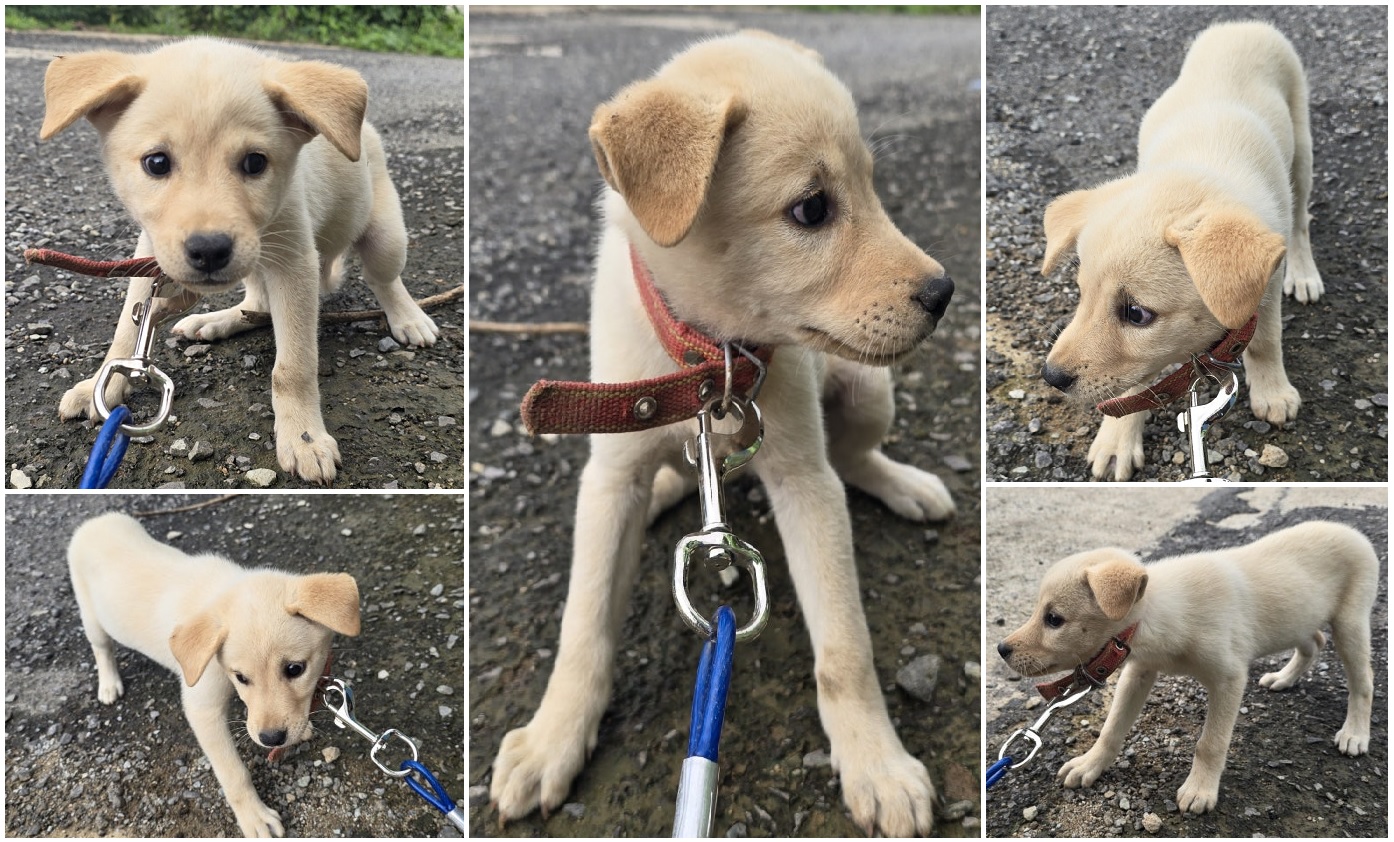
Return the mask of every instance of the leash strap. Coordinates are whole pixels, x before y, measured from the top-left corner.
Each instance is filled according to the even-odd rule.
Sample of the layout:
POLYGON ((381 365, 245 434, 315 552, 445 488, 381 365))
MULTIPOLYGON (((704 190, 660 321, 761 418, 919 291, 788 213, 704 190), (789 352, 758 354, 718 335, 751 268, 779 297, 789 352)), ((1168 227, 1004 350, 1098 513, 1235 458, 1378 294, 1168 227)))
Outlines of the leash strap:
POLYGON ((1036 683, 1036 688, 1047 702, 1053 702, 1068 692, 1072 687, 1090 685, 1102 686, 1110 675, 1122 665, 1130 653, 1129 641, 1138 627, 1133 624, 1108 641, 1102 649, 1086 664, 1079 666, 1071 674, 1052 682, 1036 683))
MULTIPOLYGON (((1179 369, 1139 394, 1106 400, 1096 405, 1096 409, 1108 416, 1122 417, 1141 411, 1158 409, 1188 393, 1195 371, 1191 365, 1184 365, 1179 369)), ((1206 354, 1195 358, 1196 364, 1219 377, 1230 371, 1231 367, 1223 364, 1237 361, 1251 340, 1256 329, 1258 313, 1242 326, 1230 332, 1206 354)))
POLYGON ((26 262, 46 265, 89 276, 106 278, 119 277, 157 277, 161 271, 155 257, 145 257, 114 261, 96 261, 71 255, 48 249, 27 249, 22 253, 26 262))
MULTIPOLYGON (((577 381, 539 380, 524 397, 520 415, 530 434, 551 433, 574 434, 631 432, 650 429, 692 419, 711 397, 722 394, 726 386, 726 354, 721 344, 692 326, 675 318, 636 249, 630 244, 631 265, 637 289, 656 334, 669 356, 681 367, 675 373, 645 380, 614 384, 577 381)), ((732 391, 748 396, 760 377, 761 366, 741 355, 732 360, 732 391)), ((767 367, 773 348, 757 348, 751 353, 767 367)))
POLYGON ((1013 757, 1009 756, 1004 756, 993 763, 988 769, 986 777, 986 786, 990 788, 1004 777, 1006 773, 1013 763, 1013 757))
POLYGON ((688 753, 681 769, 672 836, 676 838, 709 837, 714 823, 719 775, 718 746, 732 669, 736 632, 734 611, 727 604, 716 610, 713 634, 704 644, 700 658, 692 708, 688 753))
POLYGON ((110 414, 99 431, 79 484, 79 489, 105 489, 119 467, 129 444, 130 437, 120 429, 131 417, 129 410, 124 406, 118 406, 110 414))

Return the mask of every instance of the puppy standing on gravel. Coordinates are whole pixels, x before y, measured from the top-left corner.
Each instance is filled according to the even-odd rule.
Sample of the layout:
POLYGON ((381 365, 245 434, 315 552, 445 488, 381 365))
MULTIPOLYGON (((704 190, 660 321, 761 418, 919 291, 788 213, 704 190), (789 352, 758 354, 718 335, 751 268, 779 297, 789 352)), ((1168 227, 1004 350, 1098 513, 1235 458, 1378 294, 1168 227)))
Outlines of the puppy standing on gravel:
MULTIPOLYGON (((353 248, 362 260, 365 280, 385 313, 393 337, 406 345, 433 346, 440 332, 401 284, 408 238, 379 137, 364 120, 368 91, 362 76, 350 69, 316 61, 284 62, 249 48, 218 40, 192 39, 141 55, 97 51, 56 58, 45 77, 46 113, 40 136, 45 141, 85 116, 101 135, 104 160, 117 195, 142 229, 134 256, 154 256, 163 271, 185 291, 180 304, 244 283, 246 297, 237 307, 183 318, 172 331, 191 340, 216 340, 251 328, 242 311, 270 312, 278 352, 271 379, 277 453, 280 467, 312 482, 331 483, 341 460, 337 443, 324 426, 319 398, 317 336, 320 291, 332 289, 342 279, 344 255, 353 248)), ((151 288, 149 279, 133 279, 107 360, 131 357, 137 335, 131 314, 151 288)), ((70 388, 59 405, 62 418, 94 417, 93 378, 70 388)), ((126 377, 114 377, 104 398, 110 408, 121 404, 131 389, 126 377)), ((154 308, 157 317, 173 310, 167 298, 154 308)))
MULTIPOLYGON (((846 802, 857 824, 897 837, 930 831, 933 789, 924 765, 906 752, 889 721, 860 599, 843 481, 882 499, 895 512, 914 520, 941 519, 953 513, 953 503, 938 477, 890 460, 878 449, 894 414, 888 364, 915 349, 934 329, 954 289, 943 268, 897 230, 873 192, 871 155, 860 134, 852 98, 811 50, 764 33, 750 32, 700 43, 597 109, 589 134, 607 188, 592 304, 591 376, 596 383, 642 381, 680 370, 659 341, 636 286, 636 265, 645 266, 673 315, 714 338, 776 348, 759 399, 765 426, 764 445, 752 463, 770 498, 815 651, 819 709, 846 802)), ((594 746, 611 690, 616 648, 647 522, 694 487, 680 453, 697 426, 689 421, 624 434, 596 435, 580 483, 573 560, 556 664, 539 709, 529 725, 506 734, 493 767, 491 795, 503 820, 559 806, 594 746)))
POLYGON ((85 633, 92 646, 98 677, 98 700, 112 705, 124 692, 112 643, 133 648, 183 677, 182 702, 187 719, 216 776, 245 837, 283 836, 279 814, 260 800, 228 728, 227 705, 234 690, 247 707, 246 731, 255 744, 270 749, 295 745, 313 734, 308 712, 336 632, 355 637, 361 628, 357 583, 347 574, 294 575, 267 569, 248 570, 215 555, 191 556, 151 539, 138 522, 125 514, 109 513, 85 522, 74 534, 68 553, 70 571, 85 633))
MULTIPOLYGON (((1050 384, 1084 405, 1142 392, 1161 370, 1210 350, 1227 332, 1244 326, 1257 312, 1257 325, 1244 359, 1254 416, 1280 427, 1295 416, 1302 401, 1283 370, 1281 303, 1283 291, 1306 303, 1318 300, 1324 287, 1312 255, 1308 232, 1312 164, 1307 85, 1302 65, 1291 44, 1273 27, 1258 22, 1214 25, 1195 39, 1176 82, 1148 110, 1139 133, 1137 174, 1056 198, 1045 211, 1046 250, 1042 272, 1047 275, 1073 250, 1079 254, 1079 308, 1048 354, 1042 377, 1050 384), (1286 273, 1275 272, 1286 254, 1286 273)), ((1089 453, 1093 476, 1127 480, 1143 463, 1143 412, 1104 418, 1089 453)))
POLYGON ((1091 660, 1116 638, 1125 639, 1130 647, 1105 724, 1092 749, 1062 766, 1057 776, 1067 788, 1088 787, 1114 762, 1159 673, 1192 675, 1207 689, 1208 707, 1191 772, 1176 794, 1180 810, 1200 814, 1217 804, 1220 780, 1252 659, 1292 648, 1296 651, 1281 671, 1264 674, 1258 683, 1274 691, 1290 688, 1315 661, 1326 640, 1320 628, 1329 622, 1350 689, 1346 719, 1334 740, 1341 753, 1354 756, 1368 752, 1373 685, 1371 662, 1371 614, 1377 594, 1380 564, 1372 545, 1362 534, 1344 525, 1315 521, 1282 530, 1245 546, 1166 559, 1146 566, 1122 549, 1102 549, 1071 556, 1051 566, 1041 584, 1036 610, 1030 620, 999 643, 998 652, 1013 670, 1030 677, 1072 669, 1091 660))

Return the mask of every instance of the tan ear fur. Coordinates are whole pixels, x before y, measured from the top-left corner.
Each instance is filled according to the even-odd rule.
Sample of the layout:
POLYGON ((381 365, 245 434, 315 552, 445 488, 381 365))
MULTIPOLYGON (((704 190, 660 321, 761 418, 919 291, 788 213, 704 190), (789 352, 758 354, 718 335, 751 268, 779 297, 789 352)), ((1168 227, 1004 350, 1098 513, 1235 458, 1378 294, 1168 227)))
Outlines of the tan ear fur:
POLYGON ((346 573, 331 574, 314 574, 298 577, 289 589, 285 608, 288 613, 300 616, 325 626, 335 632, 349 636, 359 635, 361 622, 358 590, 355 579, 346 573))
POLYGON ((198 615, 189 622, 181 624, 174 629, 169 639, 169 645, 172 653, 181 668, 186 684, 191 687, 199 681, 208 664, 221 648, 228 634, 227 628, 216 610, 209 610, 198 615))
POLYGON ((606 182, 621 195, 645 232, 660 246, 671 247, 682 241, 695 221, 704 201, 726 133, 745 113, 732 95, 715 96, 692 86, 679 85, 668 80, 658 79, 634 83, 596 110, 589 132, 598 167, 606 182))
POLYGON ((1055 269, 1063 256, 1073 250, 1089 209, 1096 197, 1094 190, 1079 190, 1062 195, 1051 202, 1046 209, 1043 222, 1047 243, 1041 273, 1048 276, 1055 269))
POLYGON ((118 113, 139 95, 146 82, 137 72, 135 62, 131 56, 118 52, 100 51, 57 57, 49 64, 45 76, 45 116, 40 131, 40 140, 47 140, 85 116, 93 117, 99 110, 109 114, 118 113))
POLYGON ((265 85, 268 94, 278 107, 289 113, 285 116, 310 132, 320 134, 351 161, 358 161, 361 153, 361 131, 368 100, 368 85, 357 72, 340 66, 318 61, 303 61, 279 64, 265 85))
POLYGON ((1226 328, 1235 329, 1247 322, 1255 313, 1273 274, 1285 254, 1286 242, 1284 237, 1266 228, 1258 218, 1242 208, 1202 208, 1166 228, 1164 237, 1167 243, 1177 249, 1206 306, 1226 328))
POLYGON ((1087 568, 1084 572, 1086 582, 1101 610, 1111 620, 1122 620, 1144 593, 1148 577, 1145 568, 1138 562, 1128 559, 1116 559, 1102 562, 1087 568))

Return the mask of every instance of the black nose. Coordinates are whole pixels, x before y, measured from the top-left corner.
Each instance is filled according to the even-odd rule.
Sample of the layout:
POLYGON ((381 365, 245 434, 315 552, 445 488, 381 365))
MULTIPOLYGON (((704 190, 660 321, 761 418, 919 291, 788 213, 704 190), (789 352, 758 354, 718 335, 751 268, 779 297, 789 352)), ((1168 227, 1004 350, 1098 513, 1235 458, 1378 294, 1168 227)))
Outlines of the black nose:
POLYGON ((1004 642, 1000 642, 997 646, 997 653, 1004 659, 1009 659, 1013 651, 1011 647, 1004 642))
POLYGON ((942 317, 952 297, 954 289, 954 284, 951 278, 946 274, 937 278, 927 280, 920 289, 913 297, 927 313, 937 320, 942 317))
POLYGON ((258 735, 258 739, 263 746, 270 747, 280 746, 285 743, 287 736, 287 730, 278 730, 274 731, 261 731, 258 735))
POLYGON ((191 267, 198 271, 209 273, 218 271, 229 264, 233 251, 233 241, 230 236, 220 233, 197 233, 189 236, 185 242, 186 256, 191 267))
POLYGON ((1076 379, 1075 375, 1062 369, 1054 367, 1048 362, 1044 366, 1042 373, 1043 379, 1050 385, 1062 391, 1068 391, 1076 379))

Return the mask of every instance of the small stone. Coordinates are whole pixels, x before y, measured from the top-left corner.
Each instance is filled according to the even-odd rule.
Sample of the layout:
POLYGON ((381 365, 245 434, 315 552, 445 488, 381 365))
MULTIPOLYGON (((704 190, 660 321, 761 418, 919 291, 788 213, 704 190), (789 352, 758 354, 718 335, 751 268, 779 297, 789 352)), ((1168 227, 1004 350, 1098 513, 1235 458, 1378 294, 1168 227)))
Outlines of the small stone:
POLYGON ((807 769, 827 767, 831 765, 831 760, 828 752, 822 749, 817 749, 804 755, 802 762, 803 767, 807 769))
POLYGON ((1354 403, 1355 409, 1362 411, 1369 409, 1374 405, 1370 401, 1363 399, 1357 399, 1354 403))
POLYGON ((1161 817, 1154 813, 1149 812, 1144 814, 1142 820, 1142 824, 1145 830, 1150 833, 1157 833, 1160 829, 1162 825, 1162 821, 1161 817))
POLYGON ((1039 809, 1037 805, 1033 805, 1022 810, 1022 814, 1024 819, 1028 821, 1033 821, 1036 817, 1039 809))
POLYGON ((184 352, 185 358, 192 358, 205 356, 212 347, 206 344, 195 344, 187 347, 184 352))
POLYGON ((1383 407, 1388 407, 1388 397, 1387 393, 1380 393, 1371 396, 1370 400, 1375 405, 1383 407))
POLYGON ((443 719, 447 719, 453 714, 453 708, 445 705, 440 705, 438 708, 438 715, 443 719))
POLYGON ((444 590, 444 586, 442 583, 438 583, 429 590, 430 596, 437 597, 442 595, 444 590))
POLYGON ((490 429, 490 433, 491 437, 498 438, 510 435, 513 431, 512 425, 503 419, 496 419, 490 429))
POLYGON ((585 813, 585 805, 573 802, 562 805, 561 811, 574 819, 579 819, 583 817, 585 813))
POLYGON ((304 789, 308 787, 310 782, 310 776, 306 775, 297 779, 296 784, 300 789, 304 789))
POLYGON ((32 488, 33 484, 29 476, 19 469, 13 469, 9 476, 9 480, 11 487, 22 490, 26 490, 32 488))
POLYGON ((387 353, 401 348, 400 344, 389 336, 381 339, 377 344, 378 350, 382 353, 387 353))
POLYGON ((417 537, 423 536, 426 534, 427 530, 426 524, 422 523, 424 524, 420 524, 414 528, 412 534, 417 537))
POLYGON ((939 814, 938 820, 944 822, 953 822, 958 821, 970 812, 975 806, 975 802, 971 800, 962 800, 953 803, 942 809, 939 814))
POLYGON ((186 455, 189 451, 189 445, 186 438, 178 438, 170 446, 170 455, 177 457, 186 455))
POLYGON ((979 663, 975 661, 970 661, 965 663, 963 668, 966 676, 971 682, 978 682, 981 677, 981 668, 979 663))
POLYGON ((430 461, 437 464, 445 462, 449 458, 446 454, 436 451, 432 451, 429 455, 430 461))
POLYGON ((1259 463, 1267 467, 1281 468, 1289 464, 1289 458, 1285 451, 1273 444, 1265 444, 1262 452, 1258 459, 1259 463))
POLYGON ((338 759, 340 755, 340 749, 335 746, 328 746, 321 751, 325 761, 331 763, 338 759))
POLYGON ((254 355, 243 355, 242 362, 243 368, 247 370, 253 369, 257 363, 258 357, 254 355))
POLYGON ((957 473, 964 473, 972 470, 973 466, 972 462, 966 458, 958 454, 950 454, 943 457, 943 462, 946 467, 957 473))
POLYGON ((718 577, 724 587, 729 588, 733 586, 739 579, 739 573, 733 564, 718 571, 718 577))
POLYGON ((183 533, 177 530, 171 530, 167 532, 165 537, 167 541, 172 541, 182 537, 183 533))
POLYGON ((449 685, 442 684, 437 686, 436 690, 439 694, 446 695, 451 695, 454 693, 454 689, 449 685))
POLYGON ((456 426, 456 419, 452 416, 438 416, 436 423, 439 428, 448 428, 456 426))
POLYGON ((196 462, 211 458, 214 452, 213 446, 210 442, 203 440, 198 440, 189 451, 188 458, 191 462, 196 462))
POLYGON ((245 475, 246 480, 250 483, 258 487, 264 488, 268 487, 276 480, 277 476, 276 472, 270 469, 262 468, 259 468, 248 471, 245 475))
POLYGON ((224 403, 210 398, 198 398, 196 401, 201 408, 208 409, 213 409, 221 407, 225 405, 224 403))
POLYGON ((471 786, 468 791, 469 807, 481 807, 488 803, 490 799, 489 794, 489 786, 481 784, 479 785, 471 786))
POLYGON ((1125 796, 1120 797, 1118 804, 1119 809, 1126 811, 1130 810, 1131 805, 1129 799, 1125 796))
POLYGON ((1013 400, 1024 400, 1026 394, 1024 390, 1020 389, 1009 390, 1008 396, 1013 400))
POLYGON ((938 675, 942 659, 938 655, 928 654, 915 659, 897 671, 896 681, 899 686, 912 696, 926 702, 931 701, 936 688, 938 675))

